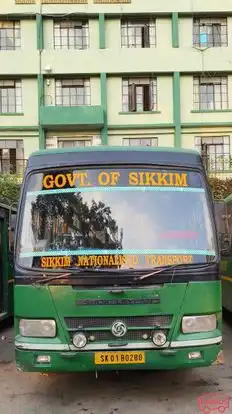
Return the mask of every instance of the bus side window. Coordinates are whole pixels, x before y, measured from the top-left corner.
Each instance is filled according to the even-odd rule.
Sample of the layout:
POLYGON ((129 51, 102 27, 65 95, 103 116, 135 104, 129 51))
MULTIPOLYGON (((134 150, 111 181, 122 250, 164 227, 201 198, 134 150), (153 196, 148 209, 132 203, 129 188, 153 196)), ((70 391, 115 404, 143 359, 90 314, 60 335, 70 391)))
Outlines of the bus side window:
POLYGON ((230 236, 232 233, 232 203, 230 202, 228 202, 226 206, 225 213, 225 220, 226 224, 227 232, 230 236))
POLYGON ((8 235, 9 239, 9 243, 8 247, 10 253, 11 251, 13 254, 14 248, 14 238, 15 234, 16 218, 16 214, 15 212, 11 214, 9 221, 9 233, 8 235))
POLYGON ((220 239, 219 237, 220 248, 222 255, 230 255, 231 253, 231 234, 224 233, 223 235, 222 233, 220 239))

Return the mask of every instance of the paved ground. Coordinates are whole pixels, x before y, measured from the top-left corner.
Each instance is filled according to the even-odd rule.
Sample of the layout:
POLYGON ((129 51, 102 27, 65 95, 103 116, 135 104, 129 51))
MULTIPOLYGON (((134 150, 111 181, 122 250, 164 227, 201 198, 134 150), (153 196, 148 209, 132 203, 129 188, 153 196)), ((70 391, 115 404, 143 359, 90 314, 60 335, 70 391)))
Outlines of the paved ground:
MULTIPOLYGON (((197 406, 197 396, 207 392, 222 392, 232 397, 232 323, 227 321, 224 325, 224 341, 225 367, 213 367, 188 371, 162 372, 123 372, 118 376, 113 373, 102 373, 96 380, 94 374, 79 374, 42 376, 37 374, 20 373, 16 371, 13 359, 13 333, 11 328, 0 329, 0 414, 141 414, 164 414, 172 412, 178 414, 194 414, 199 413, 197 406)), ((232 400, 231 407, 224 413, 232 414, 232 400)), ((211 413, 217 414, 218 410, 211 413)))

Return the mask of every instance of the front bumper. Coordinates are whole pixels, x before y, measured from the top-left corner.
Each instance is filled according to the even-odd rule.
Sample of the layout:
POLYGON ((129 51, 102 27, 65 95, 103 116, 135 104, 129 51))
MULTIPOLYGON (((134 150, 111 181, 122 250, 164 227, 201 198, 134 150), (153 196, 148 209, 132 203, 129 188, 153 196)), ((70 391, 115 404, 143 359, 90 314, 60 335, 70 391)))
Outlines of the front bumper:
POLYGON ((168 370, 185 368, 204 367, 221 364, 221 354, 222 344, 216 344, 214 345, 171 349, 171 348, 151 350, 144 350, 146 358, 146 362, 142 364, 98 365, 94 365, 94 352, 50 351, 45 351, 41 350, 33 351, 24 350, 16 348, 16 365, 18 370, 29 372, 65 372, 108 371, 131 370, 168 370), (39 355, 48 355, 52 358, 50 363, 37 363, 35 358, 39 355), (189 352, 201 352, 201 358, 197 359, 189 359, 189 352))

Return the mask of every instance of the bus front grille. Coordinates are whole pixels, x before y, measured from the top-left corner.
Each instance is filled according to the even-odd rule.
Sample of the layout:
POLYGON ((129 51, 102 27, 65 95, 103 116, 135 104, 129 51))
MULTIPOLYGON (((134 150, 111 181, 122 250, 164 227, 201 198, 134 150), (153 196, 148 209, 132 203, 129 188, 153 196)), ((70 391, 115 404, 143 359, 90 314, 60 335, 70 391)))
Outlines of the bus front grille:
POLYGON ((163 329, 161 330, 166 333, 167 338, 168 338, 173 318, 173 315, 145 315, 147 316, 99 317, 69 317, 63 318, 70 337, 70 342, 73 342, 73 337, 78 331, 83 333, 86 335, 88 343, 105 344, 116 343, 120 344, 125 343, 130 344, 138 342, 151 342, 155 330, 163 329), (127 329, 126 333, 121 337, 115 336, 112 331, 112 326, 117 320, 125 323, 127 329))
MULTIPOLYGON (((141 342, 145 340, 152 340, 152 334, 156 330, 148 330, 142 329, 140 330, 135 330, 127 331, 127 333, 121 338, 117 338, 109 331, 89 331, 85 332, 86 334, 87 339, 89 343, 93 341, 99 343, 109 343, 114 342, 114 343, 118 341, 121 342, 141 342)), ((70 338, 71 342, 74 334, 76 334, 74 332, 70 332, 70 338)), ((168 335, 168 331, 166 330, 161 330, 167 335, 168 335)))
POLYGON ((104 328, 111 330, 112 325, 115 321, 119 320, 125 323, 128 329, 131 328, 136 328, 153 329, 159 327, 161 328, 170 327, 172 320, 172 315, 153 315, 151 316, 131 316, 123 317, 119 316, 111 317, 68 317, 64 318, 66 326, 68 330, 72 330, 91 329, 95 330, 104 328))

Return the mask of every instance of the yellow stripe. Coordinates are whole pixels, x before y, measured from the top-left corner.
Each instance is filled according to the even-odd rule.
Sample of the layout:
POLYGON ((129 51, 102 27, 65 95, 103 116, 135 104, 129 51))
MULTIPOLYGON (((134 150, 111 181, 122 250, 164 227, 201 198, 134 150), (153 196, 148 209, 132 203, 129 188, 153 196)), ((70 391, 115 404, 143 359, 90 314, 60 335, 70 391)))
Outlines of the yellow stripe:
POLYGON ((232 281, 232 276, 222 276, 222 278, 223 280, 232 281))

